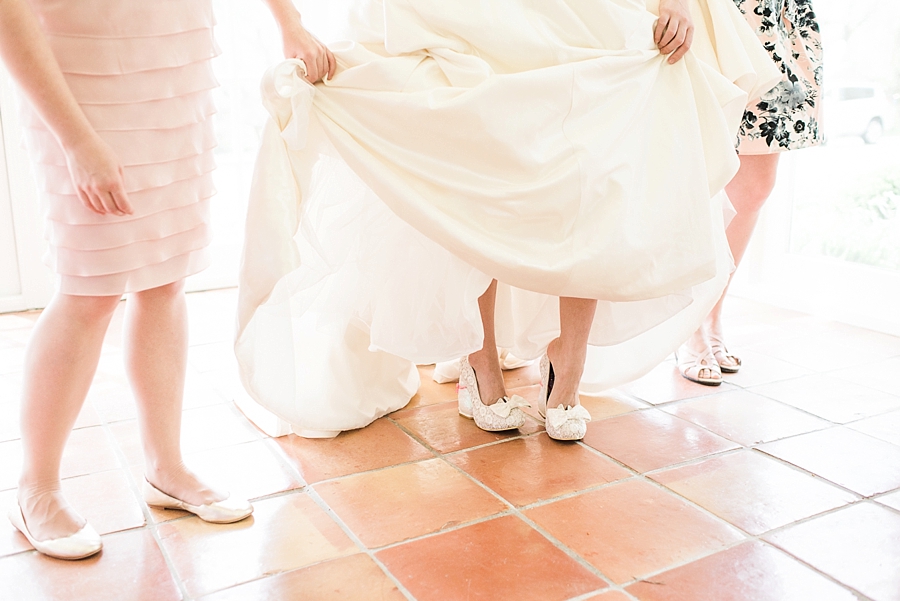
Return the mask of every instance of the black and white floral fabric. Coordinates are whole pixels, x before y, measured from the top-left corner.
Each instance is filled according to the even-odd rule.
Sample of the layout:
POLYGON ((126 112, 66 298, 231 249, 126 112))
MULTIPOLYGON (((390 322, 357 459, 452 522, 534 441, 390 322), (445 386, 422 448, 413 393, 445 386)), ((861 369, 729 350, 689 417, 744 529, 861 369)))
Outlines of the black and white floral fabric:
POLYGON ((822 51, 820 34, 811 0, 734 0, 783 74, 783 79, 775 88, 750 101, 745 112, 738 139, 738 151, 743 154, 765 154, 803 148, 819 144, 824 139, 820 126, 820 111, 822 76, 822 51))

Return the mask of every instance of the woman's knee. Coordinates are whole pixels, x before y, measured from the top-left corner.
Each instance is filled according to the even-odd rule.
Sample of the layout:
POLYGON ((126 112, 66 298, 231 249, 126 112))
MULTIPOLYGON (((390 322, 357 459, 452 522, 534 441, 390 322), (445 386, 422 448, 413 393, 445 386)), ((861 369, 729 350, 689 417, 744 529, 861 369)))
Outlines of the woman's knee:
POLYGON ((140 302, 160 302, 167 303, 179 301, 183 297, 184 291, 184 280, 179 280, 169 284, 134 293, 134 298, 140 302))
POLYGON ((59 294, 56 300, 57 303, 63 306, 66 311, 75 317, 83 321, 96 321, 106 319, 112 315, 121 299, 121 296, 80 296, 63 294, 59 294))

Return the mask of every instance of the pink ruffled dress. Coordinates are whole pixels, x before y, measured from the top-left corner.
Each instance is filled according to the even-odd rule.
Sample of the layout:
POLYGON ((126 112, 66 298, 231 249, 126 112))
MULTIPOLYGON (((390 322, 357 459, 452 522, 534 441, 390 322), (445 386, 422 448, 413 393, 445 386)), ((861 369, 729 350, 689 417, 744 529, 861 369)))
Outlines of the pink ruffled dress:
POLYGON ((44 210, 49 251, 44 261, 59 275, 59 292, 75 295, 114 295, 145 290, 172 283, 202 270, 209 264, 210 200, 215 192, 213 180, 215 138, 211 116, 215 111, 210 91, 217 86, 210 60, 219 53, 213 37, 214 19, 210 0, 31 0, 67 82, 91 124, 115 152, 123 166, 125 185, 135 213, 127 216, 99 215, 84 207, 76 194, 60 144, 27 102, 23 103, 27 147, 36 165, 36 175, 44 210))

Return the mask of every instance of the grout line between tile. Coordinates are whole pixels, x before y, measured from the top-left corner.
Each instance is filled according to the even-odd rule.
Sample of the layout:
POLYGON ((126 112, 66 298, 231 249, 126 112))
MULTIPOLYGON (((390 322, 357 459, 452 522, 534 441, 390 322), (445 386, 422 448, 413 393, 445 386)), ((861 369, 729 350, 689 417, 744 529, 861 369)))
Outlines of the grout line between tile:
MULTIPOLYGON (((397 577, 391 573, 387 566, 376 557, 375 552, 366 547, 354 532, 318 494, 311 483, 306 485, 301 491, 296 490, 288 492, 300 494, 305 494, 337 524, 349 539, 379 567, 408 601, 416 601, 415 597, 411 594, 397 577)), ((283 452, 276 452, 280 449, 269 449, 291 476, 295 477, 300 482, 307 483, 297 468, 287 460, 283 452)), ((405 463, 417 463, 414 461, 405 463)), ((272 575, 267 574, 264 578, 272 575)), ((268 437, 269 441, 273 439, 268 437)))

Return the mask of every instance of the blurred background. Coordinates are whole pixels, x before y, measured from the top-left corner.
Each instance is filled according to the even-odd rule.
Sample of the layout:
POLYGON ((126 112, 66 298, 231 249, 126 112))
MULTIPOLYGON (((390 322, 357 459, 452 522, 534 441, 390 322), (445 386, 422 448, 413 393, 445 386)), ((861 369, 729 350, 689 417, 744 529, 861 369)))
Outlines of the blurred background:
MULTIPOLYGON (((886 0, 814 0, 825 48, 824 127, 827 139, 825 146, 786 154, 782 159, 777 189, 767 206, 757 234, 732 290, 737 295, 900 335, 900 185, 900 3, 886 0)), ((217 92, 218 113, 217 186, 220 191, 214 202, 214 265, 190 281, 191 290, 235 286, 240 256, 245 211, 255 156, 266 115, 259 102, 258 85, 262 72, 282 57, 278 30, 262 2, 214 0, 218 22, 216 33, 224 54, 216 60, 216 71, 222 85, 217 92)), ((48 300, 53 282, 42 264, 42 228, 27 160, 21 147, 15 95, 6 74, 0 75, 0 124, 3 144, 0 148, 0 312, 40 307, 48 300)), ((307 26, 326 40, 340 39, 339 2, 298 2, 307 26)))

